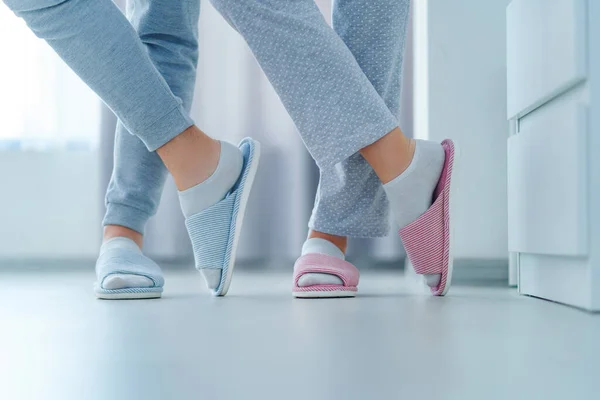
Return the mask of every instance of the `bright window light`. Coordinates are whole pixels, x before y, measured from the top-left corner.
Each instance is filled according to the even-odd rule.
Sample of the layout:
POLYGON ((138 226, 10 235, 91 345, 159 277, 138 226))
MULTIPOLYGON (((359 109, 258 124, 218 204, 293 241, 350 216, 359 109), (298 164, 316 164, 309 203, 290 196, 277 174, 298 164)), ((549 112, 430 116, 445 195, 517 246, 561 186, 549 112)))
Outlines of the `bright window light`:
POLYGON ((3 54, 0 66, 0 150, 16 150, 33 149, 42 150, 54 148, 79 149, 93 148, 97 145, 100 122, 101 104, 98 98, 65 64, 44 41, 36 37, 27 27, 23 20, 16 17, 4 4, 0 3, 0 48, 3 54))

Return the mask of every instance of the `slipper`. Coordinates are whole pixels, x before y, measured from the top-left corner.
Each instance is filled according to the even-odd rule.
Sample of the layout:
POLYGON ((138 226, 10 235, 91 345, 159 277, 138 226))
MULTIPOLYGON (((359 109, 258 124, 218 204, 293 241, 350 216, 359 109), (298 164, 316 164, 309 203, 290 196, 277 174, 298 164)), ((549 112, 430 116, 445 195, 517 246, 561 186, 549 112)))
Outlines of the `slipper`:
POLYGON ((359 271, 353 264, 335 257, 323 254, 314 253, 310 253, 302 256, 297 260, 294 266, 294 280, 292 293, 294 297, 301 298, 322 298, 345 297, 355 297, 359 280, 359 271), (301 276, 308 273, 323 273, 338 276, 342 281, 343 285, 332 285, 330 284, 299 287, 298 282, 301 276))
POLYGON ((151 260, 140 253, 128 252, 123 252, 122 249, 116 248, 105 251, 98 259, 96 266, 97 281, 94 286, 94 290, 97 297, 101 299, 111 299, 115 300, 124 299, 141 299, 160 298, 163 292, 164 280, 159 266, 151 260), (136 287, 117 289, 105 289, 102 285, 105 279, 109 276, 114 274, 137 275, 147 277, 155 284, 151 287, 138 288, 136 287))
POLYGON ((192 244, 196 268, 201 269, 207 268, 216 269, 221 269, 221 279, 218 287, 212 290, 212 294, 216 296, 223 296, 228 292, 234 268, 235 257, 246 207, 257 170, 260 156, 260 143, 250 138, 245 138, 238 144, 244 159, 241 176, 224 199, 200 213, 188 217, 185 222, 192 244))
POLYGON ((456 179, 452 179, 459 156, 458 148, 451 140, 447 139, 442 142, 442 146, 445 152, 445 160, 441 175, 433 195, 434 201, 431 207, 415 221, 403 228, 399 232, 408 257, 414 269, 417 274, 441 274, 440 282, 437 287, 430 287, 433 296, 443 296, 448 292, 451 282, 453 267, 454 224, 452 219, 454 211, 453 201, 456 196, 456 179))

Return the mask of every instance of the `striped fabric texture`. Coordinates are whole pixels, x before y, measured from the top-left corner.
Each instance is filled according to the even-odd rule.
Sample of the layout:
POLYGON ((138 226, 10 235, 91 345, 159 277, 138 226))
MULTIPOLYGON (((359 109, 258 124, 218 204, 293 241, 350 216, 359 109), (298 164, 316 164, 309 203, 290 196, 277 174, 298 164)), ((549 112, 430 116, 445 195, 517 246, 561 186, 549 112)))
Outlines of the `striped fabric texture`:
POLYGON ((157 293, 163 293, 163 286, 157 287, 156 285, 155 287, 143 288, 134 287, 130 288, 114 289, 104 289, 100 287, 96 288, 96 293, 108 295, 129 294, 157 293))
POLYGON ((200 269, 209 268, 222 269, 227 251, 231 227, 231 221, 236 199, 236 192, 228 194, 226 198, 220 202, 197 214, 193 215, 186 219, 185 223, 188 230, 192 245, 195 259, 196 268, 200 269))
POLYGON ((356 292, 359 281, 359 271, 353 264, 335 257, 323 254, 312 253, 299 257, 294 266, 294 275, 293 292, 339 291, 347 291, 356 292), (301 276, 308 273, 324 273, 338 276, 342 281, 344 285, 318 285, 303 287, 298 287, 298 282, 301 276))
POLYGON ((209 268, 222 270, 220 285, 213 291, 213 295, 220 296, 223 292, 223 288, 230 264, 235 257, 235 236, 237 231, 241 229, 243 219, 238 217, 244 190, 250 190, 250 187, 246 188, 246 183, 255 152, 255 141, 250 138, 245 138, 240 142, 239 147, 243 155, 244 161, 240 178, 225 199, 203 211, 186 219, 185 223, 191 240, 195 261, 195 265, 197 269, 209 268))
POLYGON ((434 192, 435 201, 431 207, 415 221, 398 231, 403 243, 407 254, 417 274, 441 274, 441 279, 438 287, 430 288, 433 295, 442 295, 447 283, 450 258, 450 234, 451 230, 450 221, 450 187, 454 162, 454 145, 452 141, 447 139, 442 142, 446 157, 440 180, 434 192))

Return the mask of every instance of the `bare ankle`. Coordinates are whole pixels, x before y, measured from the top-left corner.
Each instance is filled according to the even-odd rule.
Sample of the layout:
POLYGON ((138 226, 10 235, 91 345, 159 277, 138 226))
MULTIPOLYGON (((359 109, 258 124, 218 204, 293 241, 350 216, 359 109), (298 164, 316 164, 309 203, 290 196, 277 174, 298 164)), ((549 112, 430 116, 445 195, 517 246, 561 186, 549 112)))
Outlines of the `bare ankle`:
POLYGON ((176 185, 180 191, 185 190, 202 182, 212 175, 216 168, 219 160, 220 152, 220 142, 211 138, 195 126, 192 126, 161 147, 156 151, 173 177, 176 185))
POLYGON ((373 169, 381 181, 385 184, 401 174, 411 163, 414 153, 416 144, 415 140, 406 137, 399 128, 396 128, 377 141, 366 147, 360 150, 360 152, 373 169))
POLYGON ((135 242, 141 250, 143 243, 143 235, 138 232, 123 226, 115 225, 107 225, 104 227, 103 240, 104 241, 117 237, 124 237, 129 239, 135 242))
POLYGON ((324 239, 332 243, 338 247, 345 255, 347 247, 347 237, 334 235, 329 234, 313 230, 311 230, 308 237, 309 239, 313 238, 317 238, 324 239))

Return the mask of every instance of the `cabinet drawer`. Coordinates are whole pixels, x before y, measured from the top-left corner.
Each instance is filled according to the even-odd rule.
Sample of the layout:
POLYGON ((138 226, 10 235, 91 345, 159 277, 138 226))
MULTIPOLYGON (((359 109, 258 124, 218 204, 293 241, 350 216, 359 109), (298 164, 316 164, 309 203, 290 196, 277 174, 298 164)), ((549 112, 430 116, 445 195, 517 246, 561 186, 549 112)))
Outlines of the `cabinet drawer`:
POLYGON ((586 149, 587 127, 587 108, 579 103, 575 97, 556 99, 527 116, 520 121, 520 132, 508 139, 508 209, 509 251, 529 253, 561 255, 585 255, 587 251, 587 153, 586 149))
POLYGON ((585 79, 586 75, 586 0, 513 0, 507 8, 507 111, 509 119, 523 115, 541 104, 585 79))

